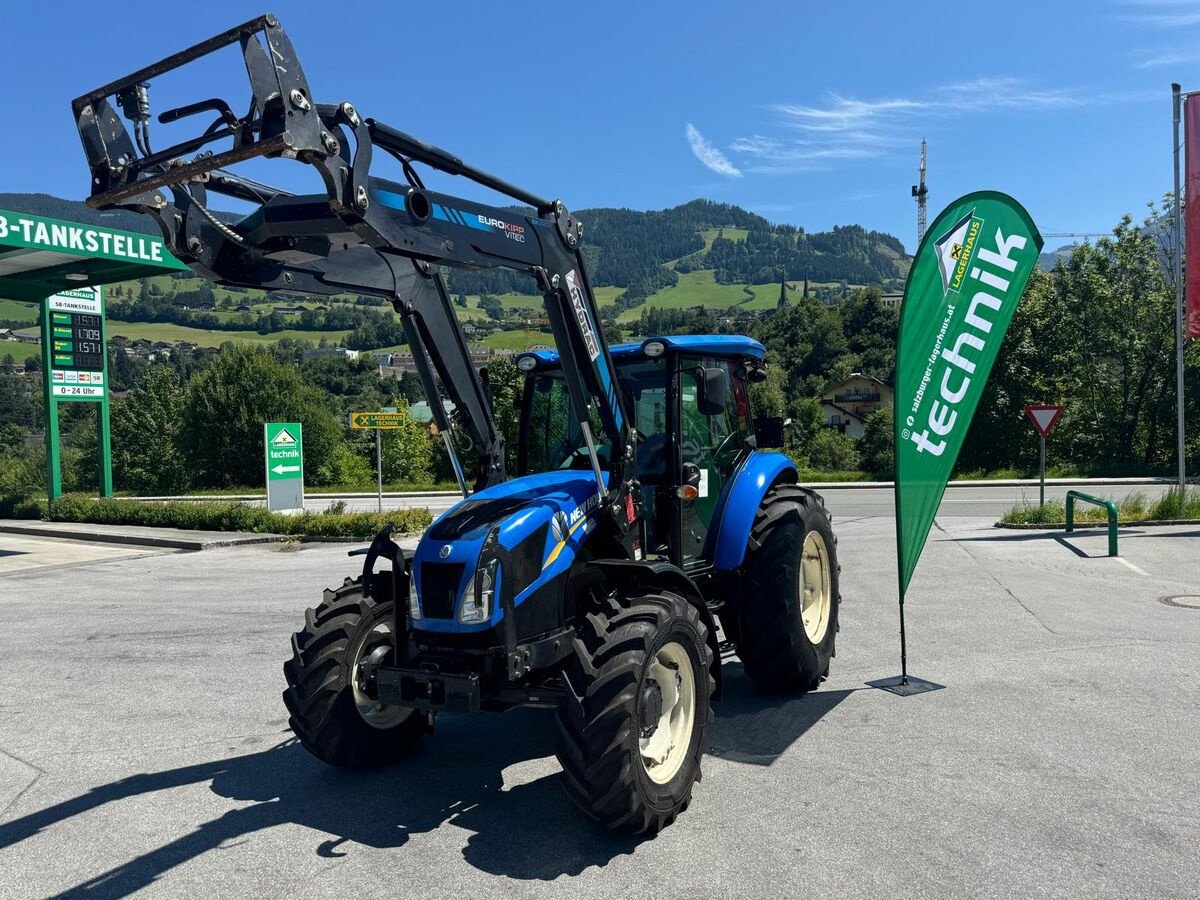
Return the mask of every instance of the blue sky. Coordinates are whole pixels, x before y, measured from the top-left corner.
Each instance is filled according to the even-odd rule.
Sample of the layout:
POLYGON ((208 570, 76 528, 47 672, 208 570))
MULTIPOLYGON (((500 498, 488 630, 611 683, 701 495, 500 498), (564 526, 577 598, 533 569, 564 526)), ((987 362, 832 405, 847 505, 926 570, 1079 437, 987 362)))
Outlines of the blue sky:
MULTIPOLYGON (((576 208, 601 205, 656 209, 700 197, 737 203, 774 220, 817 230, 848 222, 885 230, 914 246, 916 209, 910 195, 922 136, 929 140, 930 219, 951 199, 972 189, 1004 189, 1026 204, 1042 231, 1102 231, 1171 187, 1170 81, 1200 88, 1200 3, 1165 0, 979 3, 622 2, 588 3, 339 3, 279 3, 275 10, 296 44, 315 95, 322 101, 350 100, 363 112, 455 152, 473 164, 576 208)), ((83 197, 88 176, 68 108, 71 97, 266 10, 255 4, 210 0, 201 4, 136 4, 102 17, 92 3, 7 4, 0 22, 0 55, 6 75, 0 189, 83 197)), ((244 109, 244 77, 233 58, 228 68, 177 89, 180 102, 222 94, 244 109)), ((435 186, 468 194, 470 185, 446 178, 435 186)))

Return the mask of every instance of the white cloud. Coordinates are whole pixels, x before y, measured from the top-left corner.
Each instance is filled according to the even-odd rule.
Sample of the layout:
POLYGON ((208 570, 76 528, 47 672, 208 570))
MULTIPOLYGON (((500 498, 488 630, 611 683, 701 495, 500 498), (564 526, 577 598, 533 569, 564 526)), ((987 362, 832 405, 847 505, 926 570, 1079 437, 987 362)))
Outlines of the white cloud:
POLYGON ((1158 49, 1160 50, 1144 51, 1140 54, 1140 59, 1135 64, 1136 68, 1144 69, 1168 66, 1194 64, 1197 60, 1197 52, 1190 50, 1168 49, 1158 49))
POLYGON ((935 128, 950 115, 956 117, 1002 111, 1028 113, 1142 99, 1132 94, 1104 94, 1072 88, 1047 88, 1013 77, 984 76, 937 87, 915 96, 863 99, 830 93, 823 102, 814 104, 780 103, 769 106, 784 133, 780 136, 753 134, 735 139, 728 149, 747 160, 742 169, 754 173, 785 173, 829 166, 838 161, 864 160, 886 156, 891 148, 912 146, 931 127, 935 128))
POLYGON ((1193 26, 1200 24, 1200 4, 1193 0, 1126 0, 1118 5, 1129 11, 1117 18, 1144 26, 1162 28, 1176 28, 1193 26))
POLYGON ((728 177, 735 178, 742 178, 742 172, 730 162, 728 158, 715 146, 704 137, 691 123, 686 123, 686 135, 693 154, 702 164, 715 173, 728 177))

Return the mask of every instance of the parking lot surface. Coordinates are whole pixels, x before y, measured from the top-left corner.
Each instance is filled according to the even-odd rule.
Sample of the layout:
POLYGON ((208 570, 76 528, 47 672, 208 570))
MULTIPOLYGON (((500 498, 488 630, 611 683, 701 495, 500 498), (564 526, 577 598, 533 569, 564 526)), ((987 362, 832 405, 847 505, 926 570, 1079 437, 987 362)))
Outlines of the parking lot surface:
POLYGON ((0 897, 163 897, 541 897, 1198 897, 1200 878, 1200 609, 1166 605, 1160 597, 1200 593, 1200 527, 1126 529, 1119 559, 1105 558, 1105 535, 999 531, 985 519, 939 518, 910 589, 907 604, 910 670, 946 689, 904 699, 865 685, 898 671, 894 536, 890 518, 835 520, 842 562, 842 627, 830 678, 813 694, 788 699, 762 695, 731 661, 704 771, 688 812, 651 840, 604 834, 575 811, 558 786, 549 712, 524 710, 503 715, 441 716, 437 731, 405 764, 371 775, 346 774, 324 767, 290 739, 280 695, 289 636, 325 588, 355 569, 343 546, 250 546, 124 558, 119 555, 6 574, 0 584, 0 897))

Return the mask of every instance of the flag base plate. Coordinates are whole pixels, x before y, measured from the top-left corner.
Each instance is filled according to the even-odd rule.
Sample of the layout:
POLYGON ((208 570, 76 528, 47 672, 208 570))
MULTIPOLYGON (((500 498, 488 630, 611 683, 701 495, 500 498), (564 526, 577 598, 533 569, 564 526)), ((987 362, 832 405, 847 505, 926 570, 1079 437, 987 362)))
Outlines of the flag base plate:
POLYGON ((893 677, 867 682, 868 686, 887 691, 900 696, 907 696, 940 690, 946 686, 911 676, 895 676, 893 677))

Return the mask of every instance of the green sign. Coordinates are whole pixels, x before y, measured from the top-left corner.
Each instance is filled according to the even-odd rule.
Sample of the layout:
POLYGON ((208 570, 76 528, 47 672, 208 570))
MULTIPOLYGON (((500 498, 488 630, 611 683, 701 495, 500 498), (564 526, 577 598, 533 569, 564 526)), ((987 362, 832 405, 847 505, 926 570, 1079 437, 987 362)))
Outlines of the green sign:
POLYGON ((1013 198, 993 191, 967 194, 947 207, 928 229, 910 269, 901 312, 896 365, 895 412, 897 550, 901 602, 910 581, 969 426, 1028 278, 1036 263, 1043 241, 1027 212, 1013 198))
POLYGON ((61 496, 61 459, 59 443, 59 403, 82 401, 98 404, 98 457, 99 491, 102 496, 112 496, 111 446, 103 288, 98 285, 76 287, 53 294, 44 299, 41 318, 43 384, 45 388, 46 451, 48 476, 47 484, 49 500, 61 496))
POLYGON ((268 482, 284 480, 301 479, 303 475, 302 428, 301 423, 265 423, 265 443, 267 478, 268 482))
POLYGON ((188 268, 169 252, 161 238, 15 212, 0 210, 0 245, 27 248, 84 257, 122 262, 129 262, 182 270, 188 268))
POLYGON ((351 414, 350 421, 353 429, 399 429, 404 425, 407 415, 403 413, 381 412, 357 412, 351 414))

